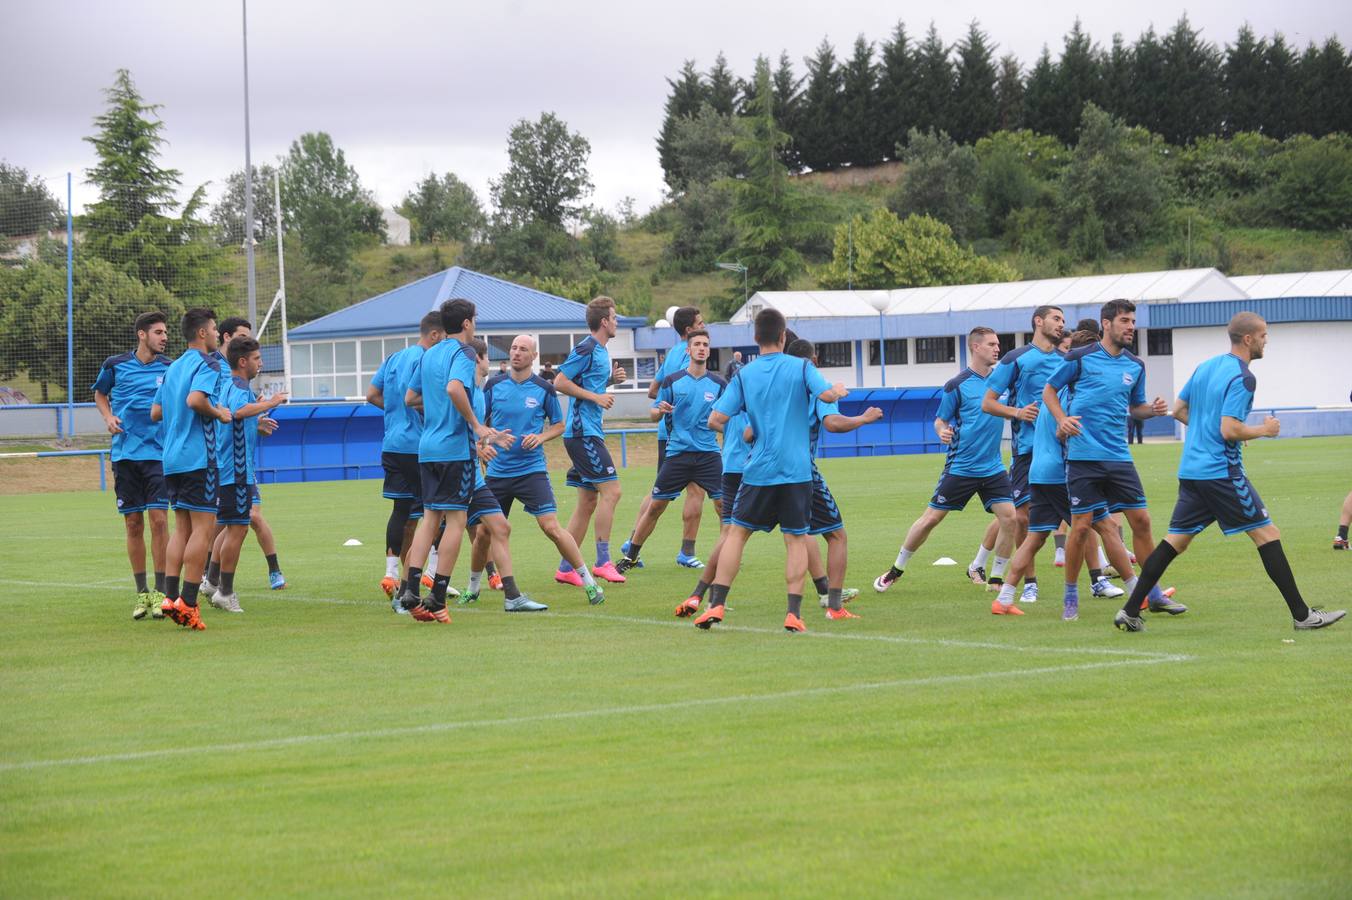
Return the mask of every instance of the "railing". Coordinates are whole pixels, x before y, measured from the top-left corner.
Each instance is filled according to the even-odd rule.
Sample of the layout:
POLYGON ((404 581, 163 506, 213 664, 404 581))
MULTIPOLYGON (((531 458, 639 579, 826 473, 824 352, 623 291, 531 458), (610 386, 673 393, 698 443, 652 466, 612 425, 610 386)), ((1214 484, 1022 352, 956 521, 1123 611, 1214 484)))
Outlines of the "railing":
POLYGON ((101 457, 111 457, 111 449, 91 449, 89 450, 56 451, 12 452, 0 453, 0 460, 7 459, 76 457, 83 456, 99 456, 99 473, 100 491, 107 491, 107 461, 101 457))

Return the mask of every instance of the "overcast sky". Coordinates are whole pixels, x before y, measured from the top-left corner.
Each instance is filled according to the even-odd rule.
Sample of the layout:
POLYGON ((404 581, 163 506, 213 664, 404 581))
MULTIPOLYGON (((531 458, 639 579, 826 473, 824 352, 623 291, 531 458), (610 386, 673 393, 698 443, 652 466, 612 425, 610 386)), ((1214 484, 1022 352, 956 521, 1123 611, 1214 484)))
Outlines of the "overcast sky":
MULTIPOLYGON (((252 145, 255 164, 273 161, 303 131, 328 130, 382 204, 395 204, 426 172, 454 171, 473 185, 486 204, 488 182, 505 168, 505 138, 512 123, 551 109, 590 140, 594 203, 612 209, 625 196, 635 197, 641 210, 660 200, 663 187, 654 145, 669 77, 690 57, 704 70, 722 49, 739 75, 748 76, 756 54, 788 51, 798 68, 825 35, 847 56, 857 33, 881 43, 901 17, 913 35, 922 35, 933 15, 943 39, 954 44, 974 18, 1000 47, 1030 65, 1045 42, 1056 52, 1077 14, 1096 41, 1107 45, 1115 31, 1132 40, 1148 25, 1165 32, 1185 8, 1156 0, 1119 4, 956 2, 937 6, 844 0, 823 4, 694 0, 663 5, 617 0, 578 1, 500 0, 474 4, 379 0, 253 0, 249 21, 252 145)), ((8 5, 0 45, 0 158, 63 183, 66 170, 76 172, 76 210, 93 194, 79 182, 94 158, 86 137, 116 68, 129 68, 143 97, 164 107, 165 164, 183 170, 186 185, 215 181, 244 166, 241 8, 238 0, 49 0, 8 5)), ((1261 35, 1281 31, 1298 46, 1336 34, 1348 43, 1352 8, 1327 0, 1207 0, 1185 7, 1194 26, 1221 45, 1247 20, 1261 35)))

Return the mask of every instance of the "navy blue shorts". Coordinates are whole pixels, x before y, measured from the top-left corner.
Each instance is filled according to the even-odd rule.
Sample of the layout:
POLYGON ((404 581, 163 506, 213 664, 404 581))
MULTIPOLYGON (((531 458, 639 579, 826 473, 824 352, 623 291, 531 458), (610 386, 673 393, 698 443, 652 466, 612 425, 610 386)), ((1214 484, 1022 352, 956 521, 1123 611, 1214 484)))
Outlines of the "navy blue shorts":
POLYGON ((473 458, 467 460, 419 463, 423 508, 444 511, 461 511, 468 510, 474 491, 478 461, 473 458))
POLYGON ((112 463, 115 494, 118 510, 123 516, 149 509, 167 510, 169 506, 169 496, 163 473, 162 464, 159 460, 117 460, 112 463))
POLYGON ((661 466, 652 493, 653 499, 672 500, 678 497, 688 484, 695 484, 707 492, 711 499, 718 500, 722 495, 722 474, 721 454, 716 451, 690 451, 667 456, 661 466))
POLYGON ((722 477, 721 486, 721 524, 728 525, 733 523, 732 514, 734 504, 742 483, 743 472, 725 472, 722 477))
POLYGON ((483 516, 492 514, 503 515, 503 511, 494 493, 485 485, 474 489, 468 509, 467 526, 476 525, 483 516))
POLYGON ((619 479, 616 470, 603 438, 589 436, 577 438, 564 438, 565 448, 573 464, 566 474, 566 484, 572 487, 596 490, 595 485, 619 479))
MULTIPOLYGON (((1054 532, 1063 521, 1069 524, 1071 517, 1069 494, 1063 482, 1062 484, 1031 484, 1029 493, 1031 500, 1028 531, 1033 532, 1054 532)), ((1092 521, 1097 522, 1109 516, 1106 508, 1095 509, 1092 521)))
POLYGON ((816 471, 814 466, 809 534, 818 535, 833 532, 843 528, 843 519, 832 494, 821 475, 816 471))
POLYGON ((1128 461, 1101 461, 1069 460, 1066 464, 1067 483, 1072 513, 1079 514, 1103 508, 1112 513, 1127 509, 1147 508, 1147 504, 1143 488, 1134 464, 1128 461))
POLYGON ((1029 476, 1032 460, 1032 453, 1028 453, 1014 456, 1011 461, 1009 472, 1013 501, 1016 508, 1029 503, 1031 499, 1029 476))
POLYGON ((802 535, 809 533, 812 502, 812 481, 796 483, 758 486, 742 482, 733 503, 732 524, 754 531, 770 532, 777 526, 783 534, 802 535))
POLYGON ((1242 470, 1232 470, 1231 477, 1212 480, 1179 480, 1179 494, 1168 529, 1171 534, 1199 534, 1215 521, 1226 535, 1243 533, 1271 524, 1271 519, 1257 491, 1242 470))
POLYGON ((216 468, 205 468, 165 476, 165 482, 171 508, 198 512, 217 513, 217 480, 218 474, 216 468))
POLYGON ((257 483, 250 484, 252 503, 255 507, 262 504, 261 494, 257 483))
POLYGON ((664 464, 666 457, 667 440, 663 439, 659 439, 657 442, 658 453, 657 451, 657 463, 659 471, 664 464))
POLYGON ((421 474, 417 454, 382 452, 381 461, 384 477, 382 496, 388 499, 409 499, 413 500, 409 519, 420 519, 423 515, 423 507, 421 499, 421 474))
POLYGON ((520 476, 512 477, 487 478, 487 485, 496 498, 505 515, 510 514, 514 501, 520 500, 527 514, 537 517, 558 512, 551 484, 547 474, 543 472, 536 472, 520 476))
POLYGON ((252 503, 252 489, 248 483, 221 485, 218 493, 216 519, 218 525, 249 525, 252 503))
POLYGON ((973 495, 980 495, 984 507, 988 512, 995 503, 1013 503, 1012 490, 1008 474, 1002 471, 989 476, 977 477, 954 475, 944 472, 929 503, 930 508, 951 511, 959 511, 965 508, 973 495))

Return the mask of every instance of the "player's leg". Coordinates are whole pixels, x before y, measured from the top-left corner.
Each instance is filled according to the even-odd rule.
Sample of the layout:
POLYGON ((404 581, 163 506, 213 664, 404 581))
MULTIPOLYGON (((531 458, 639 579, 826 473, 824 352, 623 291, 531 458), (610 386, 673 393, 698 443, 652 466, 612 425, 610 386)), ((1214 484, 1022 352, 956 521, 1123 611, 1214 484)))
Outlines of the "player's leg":
POLYGON ((1089 543, 1089 537, 1092 530, 1093 509, 1082 512, 1072 512, 1066 544, 1066 560, 1064 570, 1063 621, 1073 621, 1078 619, 1078 577, 1089 543))
POLYGON ((1004 516, 997 515, 995 519, 998 529, 992 566, 987 583, 987 590, 999 590, 1005 581, 1009 560, 1018 544, 1017 539, 1017 511, 1010 502, 1008 514, 1004 516))
POLYGON ((212 606, 230 612, 242 612, 234 587, 234 581, 239 559, 248 530, 247 524, 227 525, 222 531, 217 544, 218 561, 220 566, 218 588, 209 599, 212 606))
MULTIPOLYGON (((585 563, 576 542, 571 535, 559 522, 555 512, 549 511, 535 515, 537 523, 543 533, 554 545, 563 559, 570 565, 573 574, 581 579, 583 589, 591 605, 596 605, 604 602, 604 592, 585 563)), ((529 505, 526 512, 530 513, 529 505)))
POLYGON ((824 596, 829 588, 829 582, 826 565, 819 546, 814 535, 807 543, 807 568, 803 582, 800 586, 800 593, 806 593, 809 578, 812 582, 820 597, 824 596))
POLYGON ((1085 559, 1091 559, 1096 554, 1101 555, 1098 566, 1090 565, 1091 589, 1096 598, 1115 599, 1132 590, 1136 582, 1136 575, 1130 561, 1130 555, 1123 541, 1118 528, 1110 517, 1104 517, 1093 522, 1089 553, 1085 559), (1116 570, 1123 573, 1123 586, 1119 588, 1112 584, 1102 572, 1105 562, 1116 570), (1095 538, 1098 546, 1095 550, 1095 538))
POLYGON ((456 601, 462 605, 475 603, 479 598, 486 569, 493 543, 491 531, 476 521, 468 525, 467 529, 470 539, 470 552, 469 573, 466 590, 456 601))
POLYGON ((802 587, 807 571, 807 547, 809 539, 806 534, 795 534, 783 532, 786 554, 785 578, 787 597, 785 625, 787 631, 800 633, 806 630, 801 618, 802 587))
POLYGON ((203 578, 199 592, 209 597, 213 595, 219 589, 220 570, 219 553, 222 545, 225 528, 220 522, 218 517, 213 526, 208 546, 208 550, 203 578))
POLYGON ((409 551, 403 592, 400 596, 401 607, 407 612, 420 604, 421 576, 432 546, 442 528, 445 512, 439 509, 425 507, 424 516, 418 523, 409 551))
POLYGON ((146 512, 151 534, 151 552, 154 569, 154 582, 153 593, 159 596, 151 598, 158 601, 163 599, 165 587, 165 576, 167 561, 167 547, 169 538, 168 515, 166 508, 149 508, 146 512))
POLYGON ((752 533, 751 529, 741 525, 734 524, 729 526, 719 542, 717 567, 713 582, 709 584, 708 592, 709 606, 704 613, 697 617, 694 624, 698 627, 708 629, 714 624, 723 620, 728 592, 740 568, 742 558, 747 541, 752 533))
MULTIPOLYGON (((413 617, 420 621, 435 621, 449 624, 450 618, 446 610, 447 589, 456 564, 467 527, 467 509, 447 509, 444 514, 445 527, 438 545, 438 554, 431 593, 422 603, 421 612, 417 609, 412 611, 413 617)), ((471 460, 451 464, 452 468, 474 465, 471 460)), ((464 492, 464 499, 468 499, 472 483, 472 475, 464 492)))
POLYGON ((923 545, 931 533, 950 511, 930 506, 924 512, 910 527, 902 543, 897 556, 892 566, 874 581, 874 589, 879 592, 887 590, 903 573, 910 559, 923 545))
POLYGON ((260 507, 256 503, 251 510, 250 526, 264 555, 269 575, 270 588, 274 590, 284 589, 287 583, 281 572, 274 533, 264 516, 260 507))
POLYGON ((696 543, 701 522, 702 508, 706 492, 697 484, 689 484, 686 489, 682 512, 682 543, 680 552, 676 556, 676 564, 688 568, 703 568, 705 564, 696 557, 696 543))
POLYGON ((215 513, 192 510, 190 514, 192 524, 190 533, 184 548, 183 573, 183 598, 187 606, 195 608, 201 579, 204 573, 206 557, 210 547, 209 541, 215 526, 215 513))
MULTIPOLYGON (((1151 522, 1148 510, 1143 508, 1124 510, 1124 516, 1133 533, 1133 543, 1137 560, 1147 558, 1154 550, 1151 534, 1151 522)), ((1178 615, 1186 612, 1188 608, 1172 599, 1172 589, 1167 595, 1155 585, 1148 594, 1148 607, 1151 612, 1166 612, 1172 615, 1178 615)))
POLYGON ((593 529, 596 551, 596 560, 593 570, 594 574, 608 581, 623 583, 625 577, 618 572, 610 556, 609 544, 616 508, 621 497, 621 488, 620 483, 617 479, 603 482, 597 485, 598 491, 593 529))
POLYGON ((1348 536, 1349 528, 1352 524, 1352 492, 1349 492, 1341 507, 1338 530, 1333 545, 1333 550, 1349 550, 1349 540, 1348 536))
POLYGON ((390 515, 387 519, 385 535, 386 571, 380 585, 388 597, 394 597, 399 590, 401 563, 404 563, 416 523, 410 517, 413 504, 412 498, 393 498, 390 515))
POLYGON ((846 530, 842 527, 824 534, 827 551, 827 580, 828 588, 825 599, 829 617, 835 618, 858 617, 852 613, 844 616, 844 604, 858 594, 856 589, 845 590, 844 583, 848 560, 848 539, 846 530))
POLYGON ((146 549, 144 537, 144 516, 141 510, 123 514, 127 556, 131 567, 137 596, 132 615, 133 619, 145 618, 151 611, 150 592, 146 571, 146 549))
POLYGON ((1069 526, 1068 522, 1063 521, 1053 534, 1055 550, 1054 566, 1058 568, 1064 567, 1065 563, 1065 549, 1069 526))
POLYGON ((984 534, 975 557, 967 569, 967 574, 974 584, 985 584, 987 576, 987 567, 991 556, 994 552, 1000 533, 1000 525, 997 519, 992 518, 984 534))
MULTIPOLYGON (((577 502, 569 520, 567 530, 575 545, 580 549, 585 538, 588 526, 597 508, 600 493, 591 486, 577 486, 577 502)), ((556 582, 582 587, 583 578, 566 557, 562 557, 555 575, 556 582)))
POLYGON ((1296 629, 1315 629, 1327 626, 1342 619, 1346 614, 1344 610, 1328 611, 1310 608, 1305 602, 1296 584, 1295 579, 1280 541, 1280 532, 1274 523, 1247 531, 1253 541, 1269 578, 1278 589, 1287 604, 1296 629))
POLYGON ((185 508, 176 508, 174 512, 175 518, 175 525, 166 548, 166 569, 165 590, 166 602, 170 603, 181 597, 181 573, 187 541, 192 529, 192 521, 189 511, 185 508))
POLYGON ((669 498, 650 495, 646 509, 641 512, 629 542, 627 543, 628 551, 616 565, 616 570, 622 574, 633 568, 640 557, 642 548, 653 531, 657 522, 665 511, 670 502, 669 498))

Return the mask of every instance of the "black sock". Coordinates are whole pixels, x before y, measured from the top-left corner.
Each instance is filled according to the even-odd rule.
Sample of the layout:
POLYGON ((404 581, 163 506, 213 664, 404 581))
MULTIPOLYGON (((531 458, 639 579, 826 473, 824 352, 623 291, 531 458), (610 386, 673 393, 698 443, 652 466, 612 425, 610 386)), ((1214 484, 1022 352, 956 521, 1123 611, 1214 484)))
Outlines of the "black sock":
POLYGON ((1259 547, 1258 551, 1268 575, 1280 591, 1290 610, 1293 619, 1300 621, 1308 618, 1310 611, 1300 594, 1286 556, 1279 540, 1274 540, 1259 547))
POLYGON ((204 566, 204 572, 209 571, 212 564, 213 558, 213 551, 209 548, 208 554, 205 561, 204 566))
POLYGON ((219 587, 222 594, 228 596, 234 592, 234 581, 235 573, 222 571, 220 575, 219 587))
POLYGON ((1002 576, 991 576, 988 580, 988 585, 999 586, 1003 586, 1004 580, 1002 576))
POLYGON ((182 598, 185 604, 190 607, 197 607, 197 598, 200 586, 198 582, 190 581, 183 585, 183 593, 182 598))
POLYGON ((898 568, 894 565, 892 565, 889 570, 890 580, 895 580, 899 578, 904 574, 904 570, 898 568))
POLYGON ((1349 525, 1340 525, 1338 528, 1338 537, 1344 540, 1348 540, 1349 529, 1349 525))
POLYGON ((642 545, 635 543, 631 540, 629 543, 629 551, 627 555, 630 560, 637 560, 641 551, 641 547, 642 545))
POLYGON ((1096 568, 1090 568, 1089 573, 1091 581, 1091 584, 1100 579, 1103 575, 1102 569, 1096 568))
POLYGON ((691 595, 703 600, 710 586, 707 582, 700 579, 691 595))
POLYGON ((518 589, 515 582, 514 576, 502 576, 504 594, 506 600, 512 600, 521 596, 521 592, 518 589))
POLYGON ((144 572, 136 572, 138 573, 133 573, 137 592, 138 594, 143 593, 148 593, 149 589, 148 587, 146 573, 144 572))
POLYGON ((787 596, 787 610, 789 614, 796 616, 801 616, 801 612, 802 594, 789 593, 787 596))
POLYGON ((1055 549, 1064 551, 1066 544, 1066 540, 1067 536, 1064 534, 1053 534, 1054 543, 1055 549))
POLYGON ((207 581, 212 584, 219 584, 221 576, 221 566, 219 561, 213 561, 209 563, 207 571, 207 581))
POLYGON ((838 610, 842 609, 842 588, 828 588, 828 608, 834 610, 838 610))
POLYGON ((827 594, 829 590, 829 584, 826 575, 818 578, 813 578, 813 585, 819 595, 827 594))
POLYGON ((1137 583, 1123 608, 1130 616, 1138 616, 1150 592, 1158 583, 1168 566, 1178 554, 1174 547, 1166 541, 1161 541, 1142 566, 1137 583))
POLYGON ((406 583, 406 588, 416 599, 420 593, 422 569, 415 567, 409 567, 407 570, 406 583))
POLYGON ((165 587, 164 592, 166 597, 171 600, 178 599, 179 595, 179 576, 167 576, 165 579, 165 587))
POLYGON ((709 587, 709 603, 710 607, 723 606, 726 604, 726 598, 730 587, 714 584, 709 587))
POLYGON ((690 540, 683 540, 681 550, 682 554, 688 556, 693 556, 695 553, 695 549, 696 541, 692 539, 690 540))
POLYGON ((154 573, 154 580, 155 590, 160 593, 165 593, 165 583, 166 577, 164 572, 158 571, 154 573))
POLYGON ((485 566, 485 575, 490 578, 497 572, 496 567, 492 560, 488 560, 485 566))
POLYGON ((427 605, 431 608, 441 607, 445 605, 445 599, 449 583, 450 575, 435 574, 430 601, 427 605))
POLYGON ((280 572, 280 568, 277 554, 266 554, 266 560, 268 567, 269 574, 280 572))
POLYGON ((1037 584, 1037 580, 1036 576, 1028 576, 1024 578, 1024 582, 1025 586, 1037 584))

